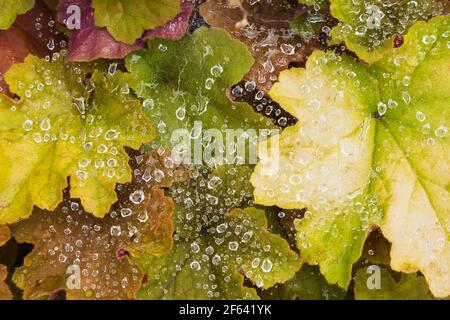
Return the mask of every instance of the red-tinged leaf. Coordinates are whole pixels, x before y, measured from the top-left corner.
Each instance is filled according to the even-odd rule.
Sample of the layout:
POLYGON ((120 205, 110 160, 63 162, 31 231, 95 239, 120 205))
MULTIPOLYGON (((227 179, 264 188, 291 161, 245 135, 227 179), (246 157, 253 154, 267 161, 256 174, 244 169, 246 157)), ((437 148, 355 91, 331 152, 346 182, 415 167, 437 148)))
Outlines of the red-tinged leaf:
POLYGON ((8 286, 5 282, 4 282, 7 276, 7 270, 5 266, 1 265, 0 266, 0 300, 10 300, 12 299, 12 295, 8 286))
POLYGON ((96 27, 94 21, 94 11, 91 5, 91 0, 61 0, 58 6, 58 20, 62 23, 66 23, 71 13, 67 10, 69 6, 75 5, 80 8, 80 29, 73 31, 69 41, 69 50, 67 60, 74 61, 90 61, 99 58, 106 58, 113 59, 122 58, 128 54, 128 53, 143 47, 143 42, 139 40, 131 45, 115 40, 106 28, 96 27))
POLYGON ((144 44, 144 39, 160 38, 169 39, 177 39, 182 37, 186 32, 190 16, 193 9, 193 4, 188 0, 184 0, 182 4, 182 11, 172 20, 163 25, 151 30, 146 31, 142 39, 138 39, 132 44, 128 44, 117 40, 109 33, 105 27, 97 27, 94 20, 94 10, 91 5, 92 0, 61 0, 58 7, 58 20, 65 24, 72 11, 67 8, 72 5, 77 5, 80 9, 80 29, 74 30, 70 38, 69 45, 69 51, 67 59, 71 61, 91 61, 99 58, 118 59, 125 57, 130 52, 143 48, 144 44))
POLYGON ((66 45, 64 34, 58 33, 55 27, 55 22, 53 14, 43 1, 38 0, 33 8, 24 14, 19 15, 13 25, 8 30, 0 30, 0 92, 8 91, 8 87, 3 78, 3 74, 14 64, 23 62, 27 55, 31 54, 43 57, 53 52, 57 52, 66 45))
POLYGON ((246 0, 209 0, 200 6, 200 11, 207 23, 213 26, 226 29, 232 36, 246 44, 255 59, 255 63, 245 77, 246 80, 253 81, 257 87, 264 91, 268 91, 273 83, 277 81, 279 72, 288 68, 290 62, 304 62, 317 44, 313 43, 305 43, 299 35, 291 29, 289 23, 303 8, 296 0, 268 1, 261 1, 257 2, 246 0))
POLYGON ((24 289, 24 299, 36 299, 49 298, 57 290, 65 290, 68 299, 132 299, 142 283, 142 274, 139 267, 130 262, 128 255, 138 256, 143 252, 155 255, 159 255, 170 251, 172 247, 172 235, 173 231, 172 214, 174 207, 172 200, 164 195, 162 187, 170 186, 173 180, 178 178, 182 170, 175 166, 173 161, 167 153, 150 152, 144 156, 133 152, 130 164, 133 169, 133 182, 125 184, 118 184, 117 191, 119 201, 112 206, 108 214, 102 219, 96 218, 92 214, 85 212, 79 200, 70 198, 70 190, 66 189, 63 201, 54 212, 50 212, 36 208, 30 218, 11 226, 13 236, 20 242, 26 242, 35 244, 33 251, 25 258, 24 265, 15 271, 14 280, 19 287, 24 289))
POLYGON ((9 228, 5 225, 0 225, 0 246, 3 246, 10 238, 10 232, 9 228))

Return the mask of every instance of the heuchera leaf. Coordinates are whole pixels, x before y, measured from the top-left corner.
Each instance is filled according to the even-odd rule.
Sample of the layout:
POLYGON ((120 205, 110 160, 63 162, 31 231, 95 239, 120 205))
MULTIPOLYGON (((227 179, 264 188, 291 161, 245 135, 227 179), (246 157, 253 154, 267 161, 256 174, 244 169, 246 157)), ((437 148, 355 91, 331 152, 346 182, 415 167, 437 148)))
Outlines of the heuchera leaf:
POLYGON ((0 223, 11 223, 28 216, 34 204, 43 209, 54 210, 62 198, 61 190, 65 188, 67 176, 71 176, 71 197, 80 198, 86 210, 100 217, 106 213, 116 198, 114 190, 116 182, 124 183, 131 179, 131 172, 124 146, 128 146, 136 149, 153 138, 153 131, 150 120, 145 116, 138 101, 130 98, 128 85, 123 80, 123 74, 119 72, 105 76, 99 71, 94 72, 91 78, 87 78, 82 66, 74 64, 63 64, 60 58, 50 62, 46 62, 33 56, 28 56, 23 64, 15 64, 5 76, 12 91, 21 97, 21 101, 17 103, 12 102, 5 96, 0 96, 0 223))
POLYGON ((292 300, 343 300, 346 296, 346 291, 335 285, 330 285, 320 273, 319 269, 317 267, 304 264, 301 269, 297 272, 293 278, 282 284, 278 284, 268 290, 262 292, 263 299, 292 300))
POLYGON ((119 59, 124 57, 130 52, 137 50, 143 47, 143 42, 139 40, 130 44, 115 40, 111 34, 104 28, 96 27, 94 21, 94 10, 90 5, 92 0, 60 0, 58 7, 58 20, 63 23, 67 24, 67 20, 71 15, 71 11, 67 9, 73 5, 77 5, 80 9, 80 28, 74 30, 70 37, 69 44, 69 51, 66 59, 70 61, 90 61, 99 58, 119 59))
POLYGON ((244 79, 250 81, 260 89, 267 92, 276 80, 280 71, 287 69, 290 62, 303 62, 317 44, 311 43, 306 44, 290 27, 289 21, 293 20, 299 8, 293 1, 284 0, 280 1, 214 0, 208 0, 200 6, 200 12, 209 25, 225 29, 235 38, 247 45, 255 61, 248 73, 245 75, 244 79))
POLYGON ((165 196, 161 187, 169 187, 174 180, 181 179, 184 173, 183 169, 177 166, 167 152, 158 153, 153 151, 143 155, 130 151, 131 158, 130 164, 133 169, 133 179, 131 183, 119 184, 116 189, 118 200, 103 219, 96 218, 84 210, 79 200, 70 198, 69 190, 65 191, 64 201, 52 212, 35 209, 32 216, 28 219, 11 225, 13 235, 18 242, 34 243, 34 250, 25 258, 24 265, 15 271, 14 279, 18 286, 24 290, 24 299, 37 299, 48 298, 54 291, 65 289, 69 299, 132 299, 141 284, 142 274, 138 266, 130 262, 128 254, 134 257, 140 256, 143 252, 158 256, 171 250, 173 229, 172 216, 174 205, 171 199, 165 196), (79 273, 79 288, 74 277, 79 273))
POLYGON ((68 12, 68 7, 75 4, 79 6, 81 12, 80 29, 74 29, 70 37, 69 46, 69 51, 66 59, 70 61, 89 61, 101 58, 117 59, 125 57, 130 52, 143 48, 144 43, 142 39, 154 38, 177 39, 183 36, 186 31, 191 13, 193 9, 193 4, 188 0, 181 1, 182 11, 174 18, 165 24, 145 32, 142 38, 137 39, 134 43, 128 44, 117 40, 110 34, 106 28, 96 26, 94 22, 94 10, 91 6, 91 0, 63 0, 59 2, 58 11, 58 17, 59 21, 67 24, 67 20, 70 16, 70 9, 68 12))
POLYGON ((165 146, 171 145, 170 137, 175 130, 184 128, 190 131, 194 129, 195 120, 201 122, 202 129, 217 128, 217 124, 221 123, 221 129, 229 128, 246 130, 248 129, 271 128, 271 121, 259 114, 253 111, 252 107, 246 103, 231 102, 227 96, 227 89, 232 85, 240 81, 252 63, 252 59, 245 46, 230 37, 225 30, 200 28, 191 35, 186 36, 178 41, 152 40, 148 42, 148 49, 139 51, 126 57, 126 65, 131 74, 129 81, 131 87, 139 97, 144 99, 144 106, 157 127, 160 135, 158 141, 165 146))
POLYGON ((174 248, 171 254, 159 257, 145 255, 139 260, 147 276, 147 280, 140 292, 140 298, 148 299, 257 299, 256 290, 243 286, 244 275, 257 286, 268 288, 279 282, 283 282, 291 278, 300 267, 300 262, 296 253, 290 250, 288 243, 279 236, 269 233, 264 211, 253 208, 229 210, 238 205, 252 204, 244 199, 252 194, 248 179, 252 169, 247 166, 237 166, 225 165, 219 167, 211 173, 202 173, 203 169, 192 173, 192 178, 177 184, 170 191, 176 205, 175 220, 176 230, 174 248))
POLYGON ((34 0, 3 0, 0 4, 0 10, 1 14, 0 17, 0 29, 6 30, 13 24, 16 19, 16 16, 24 13, 31 9, 34 5, 34 0))
POLYGON ((335 17, 340 20, 340 23, 332 29, 331 35, 332 39, 330 44, 336 44, 341 41, 345 41, 345 45, 352 51, 356 53, 361 59, 369 63, 372 63, 382 58, 384 54, 389 53, 392 49, 394 45, 394 36, 404 34, 411 25, 420 20, 425 20, 429 18, 444 13, 444 1, 429 0, 413 1, 393 1, 369 0, 360 1, 344 0, 330 0, 331 6, 331 14, 335 17))
POLYGON ((43 57, 59 51, 66 46, 65 36, 56 30, 54 20, 53 14, 49 8, 40 0, 38 0, 32 9, 17 17, 16 21, 6 30, 0 30, 0 50, 2 57, 0 61, 0 92, 4 93, 8 93, 8 87, 4 80, 3 75, 13 64, 22 62, 30 54, 43 57))
POLYGON ((444 297, 450 294, 449 192, 448 139, 449 114, 446 105, 450 93, 448 69, 450 65, 450 58, 448 42, 450 17, 437 17, 427 23, 419 22, 411 28, 402 46, 369 67, 345 55, 339 56, 333 53, 316 52, 309 58, 306 69, 292 69, 281 74, 280 80, 269 93, 285 109, 299 119, 299 123, 284 130, 280 137, 280 170, 264 177, 260 172, 274 156, 259 152, 260 160, 251 179, 256 203, 279 206, 285 208, 309 208, 298 228, 297 243, 304 261, 318 265, 328 281, 346 287, 350 280, 352 264, 359 258, 366 234, 372 225, 379 224, 384 236, 392 243, 391 256, 391 269, 410 273, 419 270, 424 274, 435 297, 444 297))
POLYGON ((10 238, 10 231, 7 225, 0 225, 0 246, 3 246, 10 238))
POLYGON ((95 25, 101 27, 106 27, 109 33, 117 40, 129 44, 135 43, 136 39, 141 37, 145 30, 156 28, 166 23, 181 12, 180 0, 144 0, 138 1, 116 0, 92 0, 92 7, 94 9, 95 25))
POLYGON ((0 264, 0 300, 10 300, 12 299, 12 295, 10 290, 8 286, 4 281, 6 279, 7 275, 7 271, 6 267, 0 264))
POLYGON ((194 238, 200 231, 204 225, 208 225, 211 221, 209 215, 213 216, 216 214, 223 215, 231 208, 241 206, 248 206, 253 204, 248 200, 252 197, 253 188, 249 181, 250 176, 252 172, 252 167, 245 165, 222 165, 212 171, 200 166, 191 172, 190 178, 175 185, 170 194, 176 204, 175 223, 176 231, 177 235, 186 238, 194 238))
POLYGON ((292 277, 300 266, 300 262, 295 252, 291 251, 286 241, 277 235, 270 234, 267 230, 267 222, 263 211, 252 208, 236 209, 222 215, 217 214, 210 218, 218 221, 207 226, 201 226, 195 238, 176 238, 173 253, 161 257, 143 256, 140 261, 147 276, 147 282, 143 286, 140 292, 140 297, 146 299, 257 299, 256 290, 242 286, 244 275, 258 286, 268 288, 276 283, 285 281, 292 277))
POLYGON ((426 281, 424 277, 415 273, 411 274, 406 274, 402 273, 399 280, 394 280, 390 274, 388 268, 375 266, 379 271, 379 275, 374 273, 373 265, 372 267, 359 268, 355 276, 355 286, 354 290, 355 294, 355 299, 360 300, 427 300, 434 299, 430 292, 426 281), (375 274, 380 277, 379 283, 379 287, 376 287, 377 283, 374 279, 375 274))

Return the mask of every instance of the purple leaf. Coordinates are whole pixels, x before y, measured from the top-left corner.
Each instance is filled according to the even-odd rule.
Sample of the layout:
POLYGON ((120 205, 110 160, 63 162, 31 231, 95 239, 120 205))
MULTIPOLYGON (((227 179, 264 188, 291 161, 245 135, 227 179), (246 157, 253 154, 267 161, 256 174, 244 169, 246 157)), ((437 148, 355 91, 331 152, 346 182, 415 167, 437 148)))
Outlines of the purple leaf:
POLYGON ((181 0, 182 11, 172 20, 161 26, 154 29, 145 31, 142 39, 137 39, 135 43, 131 45, 115 40, 111 34, 103 27, 99 27, 95 26, 94 15, 94 10, 91 6, 91 0, 60 0, 58 7, 58 20, 66 24, 72 13, 68 8, 73 5, 80 7, 80 28, 73 31, 69 41, 69 51, 67 56, 67 60, 74 61, 90 61, 98 58, 121 59, 131 52, 143 48, 145 39, 160 38, 176 40, 182 37, 186 32, 191 14, 194 6, 192 0, 181 0))
POLYGON ((139 49, 143 47, 143 42, 138 39, 134 45, 129 45, 114 39, 105 28, 96 27, 93 14, 94 11, 90 5, 92 0, 60 0, 58 7, 58 20, 64 24, 70 16, 71 12, 67 10, 69 6, 74 5, 80 7, 80 29, 74 30, 69 41, 69 52, 66 60, 75 61, 90 61, 99 58, 104 58, 115 59, 122 58, 132 51, 139 49))

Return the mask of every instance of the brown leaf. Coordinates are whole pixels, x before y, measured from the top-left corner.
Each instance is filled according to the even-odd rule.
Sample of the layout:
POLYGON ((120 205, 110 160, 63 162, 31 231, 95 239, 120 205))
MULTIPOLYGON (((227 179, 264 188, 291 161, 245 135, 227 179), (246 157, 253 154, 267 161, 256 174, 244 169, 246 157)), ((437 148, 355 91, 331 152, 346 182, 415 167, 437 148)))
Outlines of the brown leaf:
POLYGON ((0 225, 0 246, 3 246, 10 238, 10 232, 9 228, 5 225, 0 225))
POLYGON ((7 276, 7 270, 5 266, 1 265, 0 266, 0 300, 10 300, 12 299, 12 295, 8 286, 5 282, 4 282, 7 276))
POLYGON ((54 14, 42 0, 38 0, 33 8, 24 14, 18 16, 13 25, 7 30, 0 30, 0 92, 7 92, 8 89, 2 75, 14 64, 23 62, 27 55, 32 54, 41 57, 61 50, 66 44, 64 35, 56 30, 54 14))
POLYGON ((158 256, 171 250, 173 229, 172 216, 174 205, 171 198, 165 196, 162 188, 167 187, 182 176, 183 170, 175 165, 168 152, 149 152, 145 156, 129 150, 131 158, 130 165, 133 170, 133 179, 131 183, 117 185, 116 191, 119 199, 111 208, 108 214, 102 220, 83 210, 82 205, 78 199, 71 199, 69 187, 64 193, 64 200, 55 211, 51 212, 35 208, 31 217, 11 226, 12 233, 18 242, 29 242, 35 245, 34 250, 25 259, 24 266, 17 270, 13 279, 24 292, 24 299, 40 299, 50 297, 53 292, 66 289, 67 299, 133 299, 142 282, 142 273, 137 266, 133 265, 128 257, 129 254, 138 255, 144 251, 158 256), (79 282, 76 273, 80 273, 79 282))
POLYGON ((280 71, 287 69, 291 62, 303 63, 317 45, 313 43, 306 44, 290 27, 289 23, 305 7, 298 4, 298 0, 289 0, 271 1, 263 0, 256 2, 252 0, 210 0, 201 5, 200 12, 206 22, 212 26, 226 29, 232 36, 246 44, 255 59, 255 63, 244 79, 254 81, 260 90, 267 92, 276 81, 280 71))

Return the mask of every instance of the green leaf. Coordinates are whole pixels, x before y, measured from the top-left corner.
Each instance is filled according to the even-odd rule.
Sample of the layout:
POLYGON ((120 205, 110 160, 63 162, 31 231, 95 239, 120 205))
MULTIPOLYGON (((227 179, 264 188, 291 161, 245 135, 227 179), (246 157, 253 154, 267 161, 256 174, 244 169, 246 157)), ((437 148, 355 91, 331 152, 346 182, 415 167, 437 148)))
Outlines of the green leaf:
POLYGON ((444 2, 432 0, 410 1, 395 1, 367 0, 331 0, 331 14, 335 17, 340 20, 340 23, 332 29, 331 35, 332 39, 330 44, 336 44, 341 41, 345 41, 346 46, 363 60, 369 63, 375 62, 391 51, 394 45, 393 35, 403 35, 411 25, 420 20, 426 20, 431 16, 435 16, 443 13, 444 2))
POLYGON ((244 45, 230 37, 226 31, 219 29, 200 28, 192 35, 188 35, 178 41, 154 40, 148 42, 148 49, 139 51, 131 54, 126 58, 127 69, 131 72, 130 85, 139 97, 143 98, 148 113, 158 128, 160 135, 159 143, 166 146, 170 145, 170 135, 178 129, 194 130, 194 122, 199 121, 203 129, 216 128, 223 131, 227 128, 246 130, 250 128, 255 129, 272 127, 270 120, 253 111, 252 107, 246 103, 231 102, 227 96, 227 91, 230 86, 240 81, 253 63, 253 59, 244 45))
POLYGON ((6 73, 5 77, 12 91, 21 97, 19 104, 11 101, 3 94, 0 98, 0 223, 11 223, 30 215, 33 204, 43 209, 54 210, 62 198, 62 191, 67 184, 67 176, 71 178, 72 196, 81 199, 86 210, 100 217, 106 213, 116 198, 114 189, 117 182, 123 183, 131 180, 131 171, 128 165, 128 157, 123 146, 139 149, 141 144, 152 139, 154 135, 150 120, 144 114, 138 101, 130 98, 128 94, 129 90, 121 72, 105 76, 97 70, 88 80, 82 65, 64 63, 59 59, 50 63, 32 56, 28 56, 24 63, 15 65, 6 73))
POLYGON ((269 143, 279 138, 280 152, 279 166, 282 170, 263 175, 266 164, 275 161, 274 156, 259 151, 260 160, 251 179, 256 203, 291 208, 307 207, 308 211, 298 227, 297 245, 301 251, 301 256, 307 263, 320 265, 321 271, 329 282, 346 287, 351 279, 351 267, 361 254, 364 241, 372 225, 379 224, 384 235, 391 243, 391 266, 394 270, 411 273, 419 270, 424 274, 435 297, 444 297, 450 295, 450 245, 449 241, 450 219, 448 205, 450 175, 447 163, 450 151, 447 131, 450 119, 446 103, 450 96, 450 84, 448 70, 450 66, 449 17, 437 17, 427 23, 420 22, 411 27, 403 46, 369 67, 345 55, 341 56, 332 53, 316 52, 309 58, 305 69, 291 69, 281 74, 279 81, 269 93, 281 106, 300 120, 297 124, 284 130, 280 136, 272 137, 269 143))
POLYGON ((415 274, 400 274, 400 278, 398 281, 394 280, 390 274, 388 269, 384 267, 380 267, 376 266, 367 267, 358 269, 355 276, 355 299, 360 300, 427 300, 434 299, 430 292, 426 281, 423 276, 415 274), (376 283, 375 277, 380 276, 379 287, 374 286, 376 283))
POLYGON ((290 250, 288 243, 282 238, 267 231, 267 222, 264 211, 253 208, 246 209, 235 209, 223 215, 214 214, 210 224, 202 227, 195 236, 187 239, 176 236, 175 246, 172 253, 161 257, 145 256, 139 260, 149 281, 141 287, 140 298, 147 299, 257 299, 255 290, 243 286, 243 275, 259 287, 268 288, 279 282, 283 282, 291 278, 300 267, 300 262, 296 253, 290 250))
POLYGON ((92 6, 94 9, 94 16, 96 25, 102 27, 106 27, 109 33, 117 40, 130 44, 134 43, 136 39, 140 38, 145 30, 153 29, 164 24, 176 16, 181 10, 180 0, 142 0, 138 1, 116 0, 92 0, 92 6))
POLYGON ((257 299, 256 291, 243 285, 244 276, 257 285, 267 288, 278 282, 284 282, 293 276, 300 266, 297 254, 289 249, 289 244, 279 236, 270 233, 264 212, 253 208, 229 210, 233 207, 251 205, 250 197, 252 190, 248 180, 252 170, 251 166, 222 165, 212 172, 203 166, 191 172, 191 178, 183 182, 176 183, 170 191, 176 206, 174 217, 175 226, 174 249, 172 253, 159 257, 148 255, 139 260, 149 281, 142 287, 140 297, 144 299, 257 299), (270 259, 264 264, 267 271, 271 262, 272 268, 266 273, 260 268, 265 259, 270 259))
POLYGON ((16 19, 16 16, 24 13, 31 9, 34 5, 34 0, 4 0, 0 2, 0 13, 1 11, 0 20, 0 30, 5 30, 9 28, 13 24, 16 19))
POLYGON ((278 284, 268 290, 262 292, 263 299, 294 300, 343 300, 346 296, 346 292, 342 289, 335 285, 330 285, 324 278, 317 267, 304 264, 300 270, 296 274, 293 278, 282 284, 278 284))
POLYGON ((172 199, 173 198, 177 208, 175 216, 175 225, 177 234, 185 238, 192 238, 196 236, 203 226, 209 224, 212 217, 217 214, 224 215, 230 208, 237 207, 243 203, 251 205, 249 200, 252 196, 253 188, 249 181, 252 171, 252 167, 245 165, 223 165, 218 167, 212 172, 210 168, 206 168, 201 166, 191 173, 191 179, 176 184, 171 192, 172 199))
POLYGON ((193 253, 189 242, 184 241, 176 242, 172 253, 161 257, 156 257, 149 255, 143 257, 140 261, 142 267, 147 273, 147 282, 144 283, 139 294, 139 299, 153 300, 168 299, 173 300, 194 299, 199 300, 214 299, 258 299, 255 289, 243 286, 244 277, 236 271, 231 270, 226 274, 221 270, 221 266, 216 266, 210 261, 206 261, 202 260, 202 254, 198 253, 193 253))

